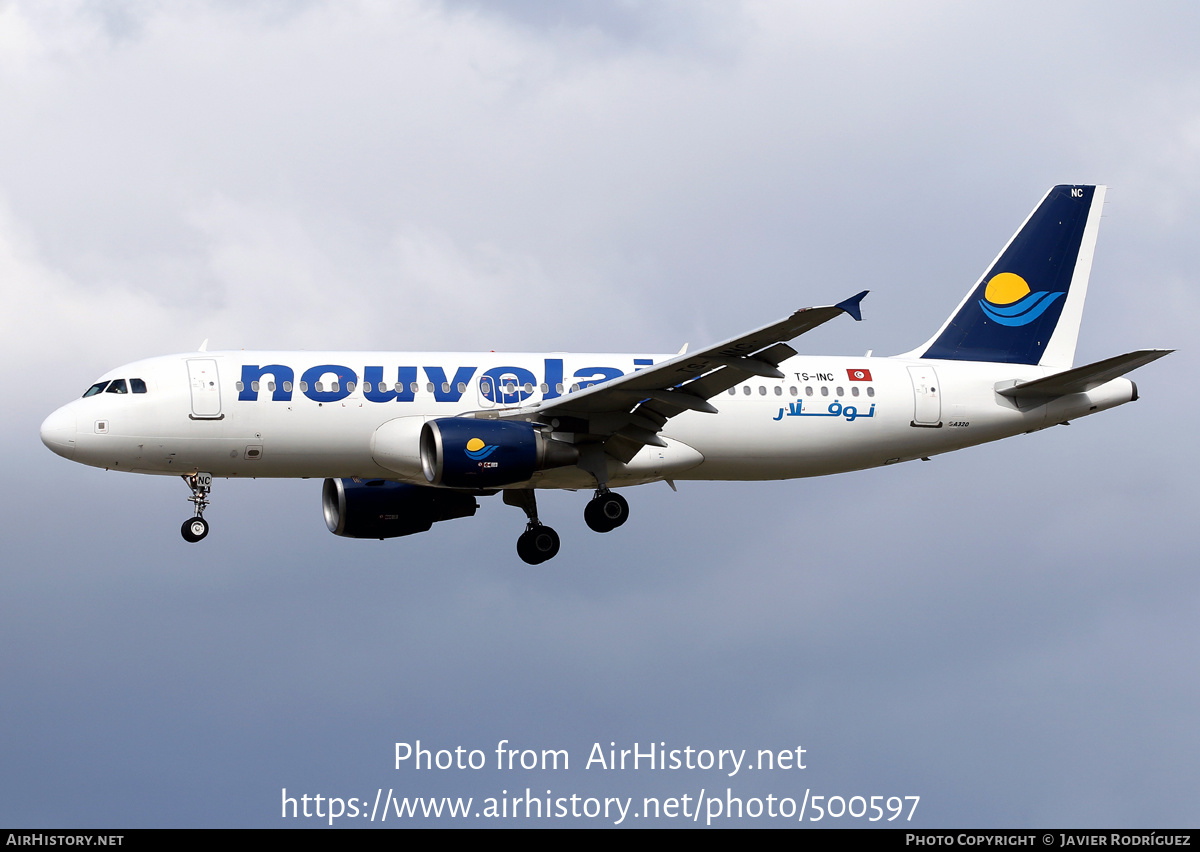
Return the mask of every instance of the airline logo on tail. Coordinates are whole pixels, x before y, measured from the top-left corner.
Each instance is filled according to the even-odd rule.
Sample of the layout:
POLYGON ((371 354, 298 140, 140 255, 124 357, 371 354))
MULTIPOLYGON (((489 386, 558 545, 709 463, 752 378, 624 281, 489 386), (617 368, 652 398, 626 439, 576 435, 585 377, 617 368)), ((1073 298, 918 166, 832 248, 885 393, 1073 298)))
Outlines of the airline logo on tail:
POLYGON ((983 298, 977 302, 987 317, 995 322, 1009 327, 1024 326, 1038 318, 1057 299, 1066 294, 1062 292, 1051 293, 1046 291, 1032 292, 1027 282, 1020 276, 1010 272, 1002 272, 989 280, 983 298))
POLYGON ((1067 313, 1069 325, 1064 327, 1061 345, 1073 350, 1090 268, 1103 193, 1094 186, 1054 186, 1013 237, 959 307, 925 348, 922 358, 1009 363, 1038 364, 1055 334, 1067 303, 1074 300, 1077 308, 1067 313), (1083 239, 1091 221, 1091 239, 1083 239), (1071 291, 1080 294, 1072 300, 1071 291))

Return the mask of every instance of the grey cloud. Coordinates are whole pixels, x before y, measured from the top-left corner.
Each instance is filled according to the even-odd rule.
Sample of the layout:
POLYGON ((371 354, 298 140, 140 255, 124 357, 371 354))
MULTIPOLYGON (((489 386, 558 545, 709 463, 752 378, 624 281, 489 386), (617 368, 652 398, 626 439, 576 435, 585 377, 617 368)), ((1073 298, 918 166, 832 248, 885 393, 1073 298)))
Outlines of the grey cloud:
POLYGON ((1192 330, 1197 213, 1195 16, 1185 7, 1015 7, 570 4, 562 7, 463 4, 68 6, 55 18, 23 2, 6 7, 0 54, 0 291, 10 394, 0 418, 6 461, 0 508, 6 591, 0 603, 6 730, 0 810, 12 825, 277 825, 280 788, 350 796, 393 786, 410 794, 494 795, 508 784, 613 795, 677 795, 695 788, 921 795, 920 826, 1185 825, 1195 820, 1194 549, 1188 521, 1196 512, 1192 330), (213 346, 619 350, 694 347, 803 307, 870 289, 863 323, 832 323, 800 341, 802 351, 899 353, 928 337, 1050 184, 1081 179, 1111 183, 1079 351, 1081 361, 1152 345, 1182 350, 1136 374, 1141 401, 1067 426, 923 462, 806 482, 657 485, 632 490, 633 519, 618 532, 597 537, 579 521, 586 494, 546 494, 542 513, 563 534, 563 554, 539 570, 519 564, 512 551, 521 513, 489 498, 478 515, 397 542, 343 542, 322 528, 317 482, 218 482, 209 540, 191 549, 177 535, 187 492, 178 481, 85 469, 50 455, 36 440, 40 419, 115 364, 213 341, 213 346), (580 768, 593 741, 810 748, 804 776, 601 773, 580 768), (574 769, 561 774, 405 773, 389 768, 391 743, 411 739, 492 749, 498 741, 571 749, 574 769))

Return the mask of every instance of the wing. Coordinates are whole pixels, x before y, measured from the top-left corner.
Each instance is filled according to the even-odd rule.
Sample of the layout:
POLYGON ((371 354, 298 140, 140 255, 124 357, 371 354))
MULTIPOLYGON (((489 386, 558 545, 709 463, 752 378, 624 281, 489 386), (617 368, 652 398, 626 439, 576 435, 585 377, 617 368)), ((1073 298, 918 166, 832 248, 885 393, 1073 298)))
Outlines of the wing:
POLYGON ((777 365, 797 352, 786 342, 844 313, 861 320, 859 304, 868 291, 864 291, 836 305, 801 309, 784 319, 694 353, 681 354, 653 366, 528 407, 492 412, 477 412, 477 416, 559 421, 558 430, 575 433, 576 444, 601 444, 608 455, 627 463, 644 445, 667 446, 658 434, 669 419, 687 410, 716 414, 717 410, 708 400, 753 376, 783 378, 777 365))

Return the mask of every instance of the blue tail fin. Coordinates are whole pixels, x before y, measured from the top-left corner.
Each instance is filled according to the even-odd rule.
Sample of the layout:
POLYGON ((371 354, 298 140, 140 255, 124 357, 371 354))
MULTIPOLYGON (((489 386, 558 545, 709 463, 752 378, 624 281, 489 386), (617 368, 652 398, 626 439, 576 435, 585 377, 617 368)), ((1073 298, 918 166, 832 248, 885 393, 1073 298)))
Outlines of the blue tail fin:
POLYGON ((1103 186, 1060 185, 1051 189, 952 315, 932 339, 909 354, 922 358, 1031 364, 1065 368, 1072 366, 1105 190, 1103 186))

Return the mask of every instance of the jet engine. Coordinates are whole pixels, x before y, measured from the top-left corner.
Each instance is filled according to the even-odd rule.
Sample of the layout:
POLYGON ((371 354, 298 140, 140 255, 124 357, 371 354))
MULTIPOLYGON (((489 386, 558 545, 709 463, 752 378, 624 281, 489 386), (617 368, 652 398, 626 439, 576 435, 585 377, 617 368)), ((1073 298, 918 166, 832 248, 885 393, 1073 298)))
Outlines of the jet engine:
POLYGON ((455 488, 492 488, 528 480, 538 470, 574 464, 580 456, 574 445, 552 439, 529 423, 453 417, 436 419, 425 423, 421 431, 420 454, 425 477, 431 484, 455 488))
POLYGON ((322 495, 324 516, 328 529, 336 535, 355 538, 392 538, 427 531, 436 522, 473 516, 478 507, 473 495, 459 492, 381 480, 325 479, 322 495))

